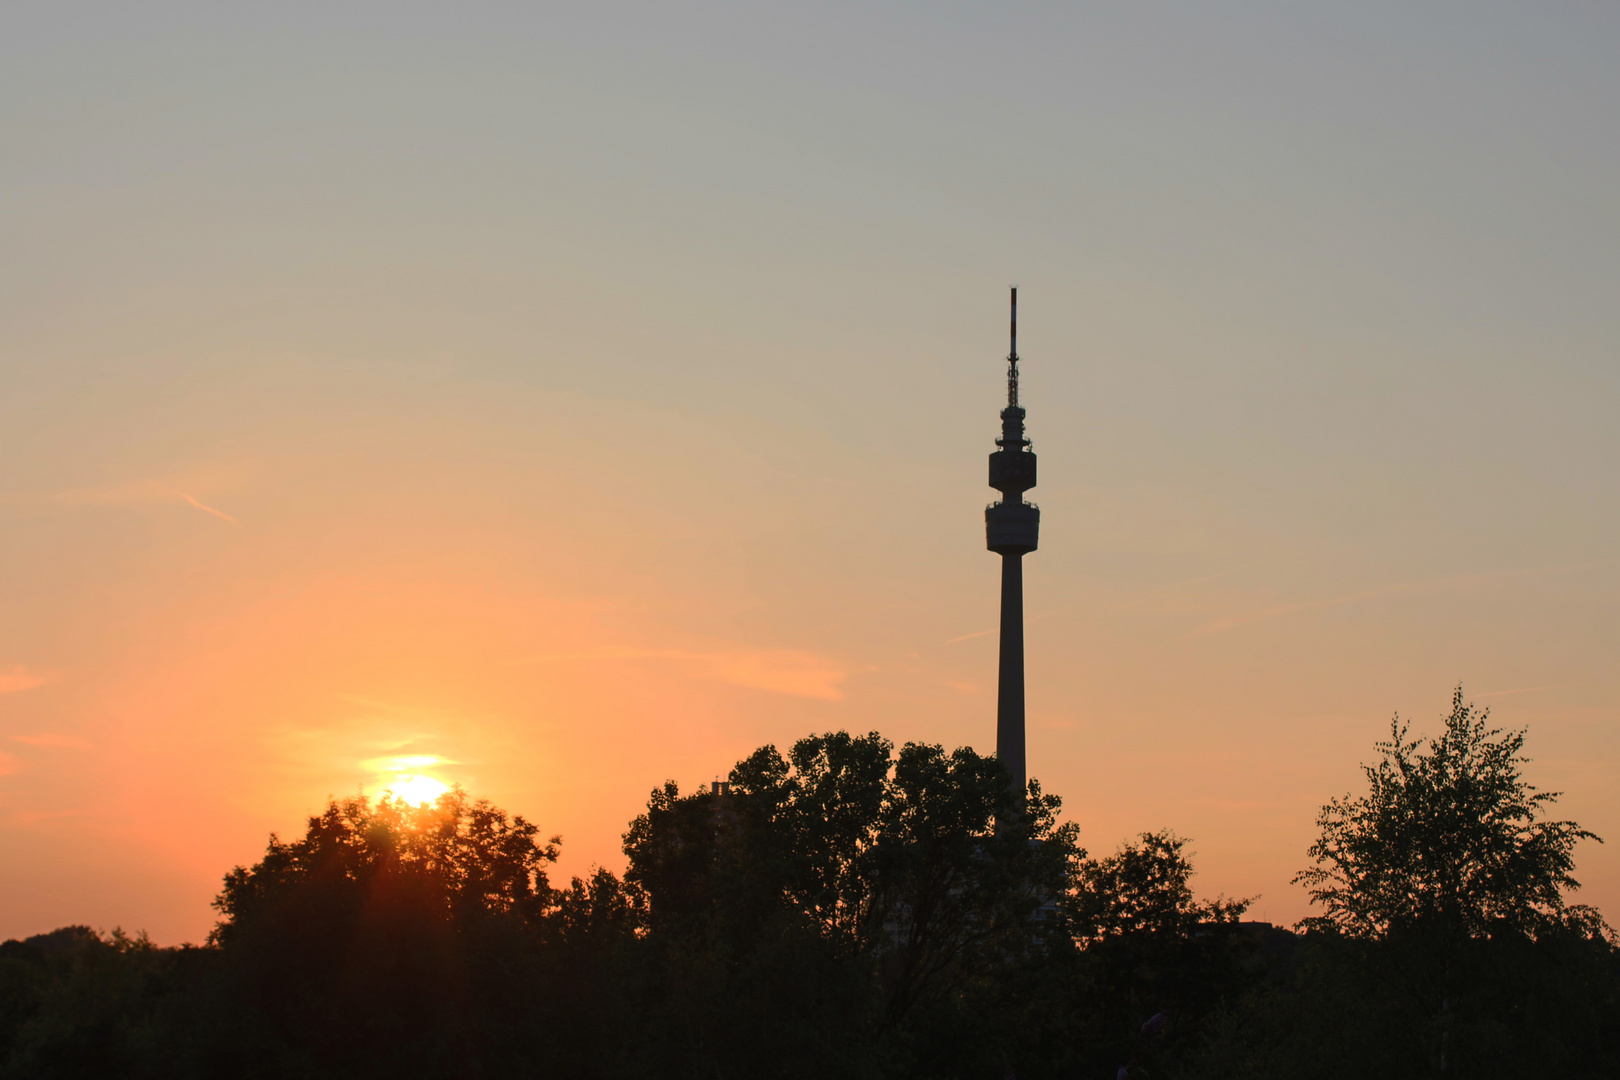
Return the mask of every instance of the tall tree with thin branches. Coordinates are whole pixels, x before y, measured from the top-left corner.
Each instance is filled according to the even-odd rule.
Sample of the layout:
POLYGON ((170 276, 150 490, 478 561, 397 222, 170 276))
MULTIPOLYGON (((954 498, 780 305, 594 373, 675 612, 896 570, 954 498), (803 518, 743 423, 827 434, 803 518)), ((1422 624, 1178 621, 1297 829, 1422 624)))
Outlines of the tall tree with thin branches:
POLYGON ((1561 793, 1540 791, 1523 778, 1525 732, 1490 727, 1489 712, 1466 701, 1459 684, 1441 735, 1411 737, 1408 723, 1394 717, 1389 740, 1376 744, 1382 760, 1362 767, 1369 784, 1367 794, 1331 800, 1317 817, 1321 835, 1307 851, 1316 864, 1295 876, 1322 912, 1302 921, 1302 928, 1366 941, 1391 979, 1386 990, 1404 996, 1426 1020, 1426 1057, 1442 1076, 1475 1048, 1462 1041, 1462 1031, 1478 1032, 1493 1008, 1475 995, 1492 940, 1538 941, 1571 934, 1615 942, 1614 934, 1594 907, 1566 904, 1565 894, 1580 887, 1573 875, 1577 842, 1600 839, 1573 821, 1548 819, 1548 810, 1561 793))
POLYGON ((1303 927, 1378 939, 1397 932, 1420 930, 1451 938, 1479 937, 1511 930, 1533 937, 1555 929, 1612 934, 1594 908, 1567 904, 1564 893, 1577 889, 1573 852, 1580 839, 1602 840, 1573 821, 1549 820, 1546 812, 1562 793, 1541 791, 1522 777, 1524 732, 1489 727, 1489 711, 1466 702, 1459 684, 1443 732, 1434 738, 1409 737, 1409 723, 1394 717, 1389 740, 1376 744, 1382 760, 1363 767, 1370 790, 1364 795, 1331 800, 1318 815, 1319 837, 1307 853, 1317 864, 1295 876, 1323 912, 1303 921, 1303 927))

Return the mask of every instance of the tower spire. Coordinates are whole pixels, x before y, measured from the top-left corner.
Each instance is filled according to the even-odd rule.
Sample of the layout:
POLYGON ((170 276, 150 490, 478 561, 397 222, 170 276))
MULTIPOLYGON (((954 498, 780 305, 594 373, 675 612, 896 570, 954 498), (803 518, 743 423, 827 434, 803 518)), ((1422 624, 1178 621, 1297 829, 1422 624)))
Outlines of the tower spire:
POLYGON ((1038 547, 1039 508, 1023 499, 1024 492, 1036 485, 1036 457, 1025 434, 1025 410, 1019 403, 1017 341, 1017 288, 1011 289, 1010 349, 1008 359, 1008 405, 1001 411, 1002 435, 995 441, 999 449, 989 454, 989 484, 1003 496, 985 510, 987 547, 1002 556, 1002 579, 997 714, 997 757, 1008 770, 1015 799, 1022 801, 1027 785, 1025 722, 1022 556, 1038 547))
POLYGON ((1008 375, 1008 407, 1018 407, 1018 359, 1016 343, 1017 335, 1017 287, 1013 285, 1011 289, 1010 312, 1010 349, 1008 357, 1009 368, 1008 375))

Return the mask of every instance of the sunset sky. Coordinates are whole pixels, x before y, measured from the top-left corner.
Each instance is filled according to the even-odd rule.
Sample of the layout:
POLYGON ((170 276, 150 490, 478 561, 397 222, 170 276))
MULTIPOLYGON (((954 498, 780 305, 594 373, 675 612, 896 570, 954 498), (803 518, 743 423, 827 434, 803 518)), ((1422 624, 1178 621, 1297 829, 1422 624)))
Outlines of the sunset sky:
POLYGON ((1579 898, 1620 917, 1620 12, 1605 4, 298 3, 9 3, 0 29, 0 938, 76 923, 201 941, 222 875, 337 797, 419 776, 461 786, 564 837, 557 877, 622 864, 618 837, 658 783, 708 783, 755 747, 835 728, 993 750, 998 564, 984 548, 985 465, 1003 398, 1007 286, 1020 286, 1024 397, 1041 470, 1042 548, 1026 560, 1030 772, 1060 796, 1093 854, 1164 826, 1191 837, 1201 894, 1258 895, 1253 917, 1288 924, 1308 913, 1298 871, 1321 803, 1354 788, 1395 712, 1433 733, 1458 682, 1505 727, 1529 726, 1527 776, 1610 844, 1578 847, 1579 898))

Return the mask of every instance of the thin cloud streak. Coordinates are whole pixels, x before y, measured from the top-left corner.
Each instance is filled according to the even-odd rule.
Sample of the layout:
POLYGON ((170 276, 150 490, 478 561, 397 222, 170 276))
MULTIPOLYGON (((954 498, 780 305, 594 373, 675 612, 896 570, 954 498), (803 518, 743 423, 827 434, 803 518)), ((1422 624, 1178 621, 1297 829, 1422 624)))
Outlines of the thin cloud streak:
POLYGON ((18 665, 7 671, 0 671, 0 695, 28 690, 54 681, 53 677, 28 671, 24 666, 18 665))
POLYGON ((996 629, 988 629, 955 637, 947 640, 943 644, 950 644, 981 637, 997 633, 996 629))
POLYGON ((192 496, 180 490, 162 485, 156 485, 165 490, 171 492, 193 507, 219 518, 234 526, 240 526, 240 521, 233 516, 206 504, 192 496))
POLYGON ((13 741, 31 746, 42 747, 84 749, 92 748, 92 744, 82 737, 50 732, 31 735, 15 735, 11 737, 13 741))
POLYGON ((1470 696, 1478 700, 1496 697, 1520 694, 1560 688, 1568 684, 1548 684, 1537 686, 1494 691, 1470 696))
POLYGON ((1184 589, 1214 581, 1230 575, 1235 572, 1236 568, 1230 568, 1221 571, 1192 578, 1166 583, 1142 590, 1132 595, 1130 599, 1152 596, 1184 589))
POLYGON ((373 772, 384 773, 410 772, 416 770, 463 764, 463 762, 436 754, 416 754, 408 755, 377 757, 364 760, 360 763, 361 767, 373 772))
POLYGON ((1221 571, 1173 583, 1163 588, 1170 589, 1178 589, 1213 581, 1227 576, 1235 572, 1235 568, 1229 568, 1221 571))
POLYGON ((1286 603, 1218 619, 1194 630, 1187 637, 1199 637, 1302 611, 1323 611, 1369 600, 1423 594, 1505 583, 1517 579, 1555 576, 1580 572, 1605 564, 1608 560, 1596 560, 1583 563, 1518 571, 1507 571, 1447 577, 1399 584, 1343 595, 1323 600, 1286 603))
POLYGON ((698 652, 614 647, 594 650, 545 654, 529 658, 522 663, 547 663, 607 660, 662 659, 701 666, 706 676, 722 682, 789 695, 834 701, 842 700, 841 684, 849 674, 844 668, 827 659, 814 654, 789 650, 698 652))
POLYGON ((102 506, 127 508, 146 507, 181 502, 236 526, 242 525, 239 519, 173 486, 153 480, 143 480, 123 484, 75 488, 46 492, 18 492, 0 496, 0 504, 23 508, 54 505, 64 507, 102 506))

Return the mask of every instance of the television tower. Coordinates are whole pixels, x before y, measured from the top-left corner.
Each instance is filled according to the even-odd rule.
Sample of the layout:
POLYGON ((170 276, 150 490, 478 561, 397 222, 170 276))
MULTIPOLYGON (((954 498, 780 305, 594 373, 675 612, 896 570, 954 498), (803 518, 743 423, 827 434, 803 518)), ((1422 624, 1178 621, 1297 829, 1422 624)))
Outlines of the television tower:
POLYGON ((1022 802, 1027 784, 1025 740, 1025 712, 1022 556, 1038 548, 1039 508, 1023 499, 1023 493, 1036 485, 1036 458, 1024 428, 1025 409, 1019 404, 1016 341, 1016 287, 1011 288, 1011 346, 1008 358, 1008 404, 1001 412, 1002 432, 995 444, 1000 448, 989 455, 989 485, 1001 492, 1002 498, 985 509, 987 549, 1002 556, 1000 639, 996 755, 1008 770, 1016 798, 1022 802))

